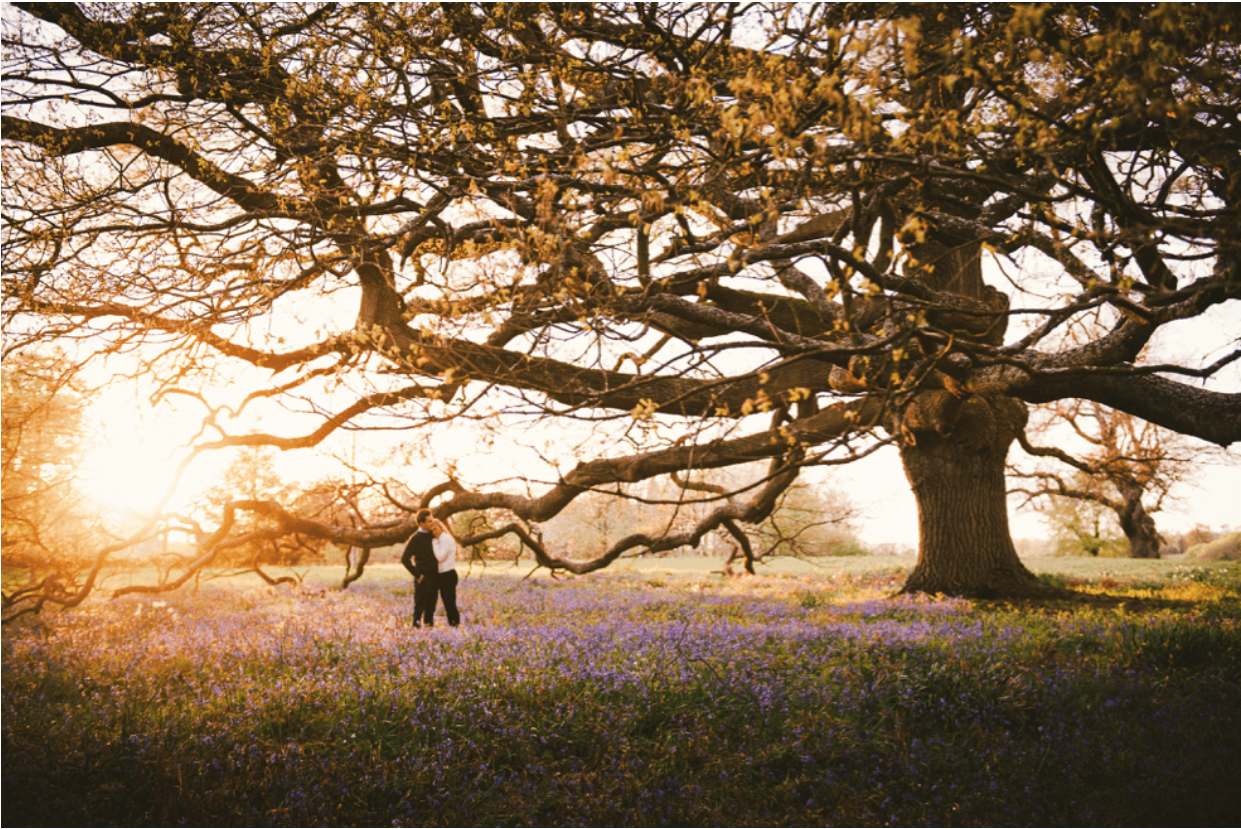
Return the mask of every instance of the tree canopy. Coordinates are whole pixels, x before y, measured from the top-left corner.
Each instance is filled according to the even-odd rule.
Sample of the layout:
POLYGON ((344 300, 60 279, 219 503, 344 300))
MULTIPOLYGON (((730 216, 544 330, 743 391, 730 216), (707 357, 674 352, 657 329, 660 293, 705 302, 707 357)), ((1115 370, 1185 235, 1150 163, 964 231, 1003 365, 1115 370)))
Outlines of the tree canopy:
MULTIPOLYGON (((1085 399, 1220 446, 1241 439, 1241 394, 1204 384, 1239 356, 1236 344, 1174 364, 1150 364, 1142 351, 1162 327, 1204 316, 1240 295, 1241 60, 1237 14, 1227 6, 798 4, 13 4, 4 21, 4 318, 7 351, 67 338, 96 344, 99 354, 144 344, 155 395, 203 395, 236 364, 269 370, 271 383, 253 394, 321 412, 321 426, 301 434, 217 432, 198 446, 313 447, 337 430, 509 413, 630 428, 628 434, 537 493, 476 489, 452 479, 420 496, 442 515, 481 509, 505 514, 547 565, 585 573, 629 551, 674 549, 732 522, 759 522, 803 466, 851 458, 885 441, 898 443, 919 504, 923 549, 909 589, 972 593, 1037 589, 1012 552, 1004 510, 1003 458, 1031 403, 1085 399), (629 537, 589 562, 541 549, 524 527, 554 515, 586 490, 766 459, 769 473, 681 534, 629 537), (1086 342, 1064 345, 1057 332, 1101 308, 1109 324, 1086 342)), ((274 501, 238 500, 203 548, 224 542, 235 506, 281 528, 366 548, 397 542, 412 529, 412 516, 341 526, 304 519, 274 501)))

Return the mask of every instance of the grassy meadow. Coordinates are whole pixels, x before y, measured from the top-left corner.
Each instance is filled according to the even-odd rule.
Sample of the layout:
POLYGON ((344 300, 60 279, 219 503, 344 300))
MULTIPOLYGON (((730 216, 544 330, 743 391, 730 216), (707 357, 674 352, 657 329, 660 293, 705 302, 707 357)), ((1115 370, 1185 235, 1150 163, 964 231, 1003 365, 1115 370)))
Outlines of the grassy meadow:
POLYGON ((893 598, 912 562, 886 557, 774 562, 756 577, 724 578, 716 560, 668 558, 626 563, 590 577, 557 579, 507 564, 461 571, 461 629, 413 630, 408 579, 392 564, 370 569, 365 579, 341 593, 338 569, 312 568, 301 588, 270 588, 246 578, 216 580, 172 595, 94 601, 74 611, 21 618, 3 631, 3 824, 17 825, 1237 825, 1241 812, 1241 571, 1236 563, 1065 559, 1027 561, 1044 578, 1096 596, 1093 602, 1014 607, 942 598, 893 598))

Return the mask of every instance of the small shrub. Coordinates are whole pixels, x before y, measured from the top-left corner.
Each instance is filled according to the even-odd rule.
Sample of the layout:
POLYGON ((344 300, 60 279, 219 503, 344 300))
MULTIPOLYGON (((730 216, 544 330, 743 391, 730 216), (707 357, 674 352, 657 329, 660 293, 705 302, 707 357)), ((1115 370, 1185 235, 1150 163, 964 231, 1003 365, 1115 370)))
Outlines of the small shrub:
POLYGON ((870 554, 869 550, 856 538, 851 538, 833 545, 830 549, 828 555, 835 557, 866 556, 870 554))
POLYGON ((1190 547, 1186 552, 1186 557, 1209 560, 1241 560, 1241 532, 1234 532, 1209 542, 1190 547))

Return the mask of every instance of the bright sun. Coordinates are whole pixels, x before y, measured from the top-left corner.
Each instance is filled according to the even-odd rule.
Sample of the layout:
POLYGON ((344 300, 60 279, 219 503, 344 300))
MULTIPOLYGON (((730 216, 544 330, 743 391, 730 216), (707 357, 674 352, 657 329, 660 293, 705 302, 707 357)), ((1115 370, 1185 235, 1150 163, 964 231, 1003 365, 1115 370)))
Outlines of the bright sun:
MULTIPOLYGON (((199 454, 182 474, 172 498, 165 503, 180 466, 189 453, 189 444, 202 427, 202 409, 194 405, 178 407, 168 400, 154 408, 146 401, 141 384, 120 381, 104 389, 91 403, 87 414, 94 425, 95 443, 83 460, 79 472, 81 491, 101 508, 122 515, 149 515, 157 510, 194 513, 200 496, 218 484, 235 454, 229 450, 199 454)), ((297 458, 278 455, 278 473, 289 483, 313 480, 327 468, 323 458, 297 458)), ((228 425, 234 434, 265 426, 279 432, 297 433, 306 424, 277 417, 228 425)))
MULTIPOLYGON (((183 453, 177 451, 194 432, 193 426, 165 411, 158 411, 142 405, 133 392, 105 394, 91 404, 90 414, 97 427, 96 442, 83 461, 81 476, 83 492, 102 507, 121 512, 149 513, 159 508, 168 492, 183 453)), ((179 491, 184 492, 191 481, 183 481, 179 491)))
POLYGON ((127 441, 123 443, 100 443, 88 454, 83 471, 83 487, 86 495, 101 506, 125 512, 149 513, 157 509, 166 494, 174 473, 175 462, 170 459, 166 460, 150 454, 145 446, 127 441))

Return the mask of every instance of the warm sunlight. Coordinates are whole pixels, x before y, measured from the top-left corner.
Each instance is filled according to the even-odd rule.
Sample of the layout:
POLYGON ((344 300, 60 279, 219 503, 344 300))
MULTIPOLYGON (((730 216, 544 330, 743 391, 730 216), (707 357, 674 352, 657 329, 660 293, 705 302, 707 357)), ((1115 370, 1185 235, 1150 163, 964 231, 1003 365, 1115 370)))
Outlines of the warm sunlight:
POLYGON ((98 438, 82 464, 82 485, 86 494, 102 506, 121 512, 148 513, 158 508, 167 495, 180 459, 176 452, 178 444, 187 437, 184 426, 150 410, 142 412, 131 395, 107 395, 91 408, 96 419, 98 438))
POLYGON ((150 454, 146 446, 136 440, 127 440, 122 443, 101 442, 89 455, 85 464, 83 486, 85 493, 102 507, 121 512, 146 514, 156 510, 165 496, 174 474, 175 462, 150 454))
MULTIPOLYGON (((189 456, 191 444, 218 439, 216 432, 198 436, 205 410, 198 402, 176 404, 171 398, 154 407, 149 402, 150 389, 135 380, 116 380, 99 393, 88 409, 96 441, 83 460, 80 477, 82 491, 101 507, 121 515, 146 515, 161 508, 182 462, 189 456)), ((349 466, 357 464, 368 472, 388 476, 419 490, 437 482, 445 469, 453 467, 486 480, 531 472, 539 453, 522 452, 509 435, 500 454, 480 428, 447 424, 420 436, 403 432, 342 436, 326 441, 315 450, 274 453, 274 471, 284 484, 301 487, 330 476, 350 477, 349 466), (399 449, 404 442, 412 442, 408 453, 399 449)), ((237 421, 227 417, 228 405, 235 405, 239 390, 263 380, 240 371, 229 388, 215 388, 208 394, 214 405, 225 403, 220 422, 232 435, 266 430, 284 436, 305 434, 321 421, 318 417, 292 414, 260 403, 248 408, 246 418, 237 421)), ((217 486, 238 450, 203 451, 186 467, 163 511, 193 513, 203 494, 217 486)), ((337 400, 326 400, 326 409, 346 405, 337 400)), ((219 516, 198 514, 198 518, 214 523, 219 516)), ((553 474, 542 469, 543 478, 553 474)))
MULTIPOLYGON (((88 410, 94 433, 94 445, 83 460, 80 479, 83 492, 101 506, 120 514, 148 514, 160 508, 188 451, 187 445, 198 431, 201 424, 201 412, 191 407, 175 407, 169 402, 153 407, 146 397, 150 390, 133 381, 117 381, 104 388, 92 401, 88 410)), ((229 458, 209 454, 195 459, 184 472, 175 493, 163 509, 177 511, 187 510, 200 494, 214 486, 229 458)))

